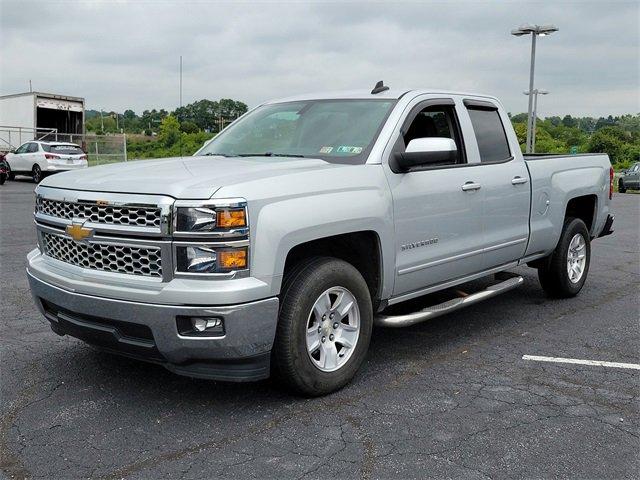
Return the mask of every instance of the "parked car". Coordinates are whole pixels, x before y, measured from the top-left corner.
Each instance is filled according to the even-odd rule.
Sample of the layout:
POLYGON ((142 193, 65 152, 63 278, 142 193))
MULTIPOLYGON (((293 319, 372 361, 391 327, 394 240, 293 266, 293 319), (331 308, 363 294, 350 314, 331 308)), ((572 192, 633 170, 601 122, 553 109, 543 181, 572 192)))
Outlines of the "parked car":
POLYGON ((34 182, 38 183, 47 175, 58 172, 81 169, 88 167, 87 156, 79 145, 71 143, 36 141, 30 141, 24 143, 14 151, 7 154, 5 158, 10 169, 9 178, 13 179, 16 175, 30 175, 34 182))
POLYGON ((5 155, 0 153, 0 185, 3 185, 8 178, 9 174, 9 169, 4 157, 4 156, 5 155))
POLYGON ((36 189, 36 224, 39 246, 28 254, 28 278, 36 304, 57 334, 75 336, 102 349, 161 364, 177 374, 220 380, 246 381, 264 379, 273 372, 294 391, 307 395, 322 395, 346 385, 364 363, 374 324, 385 327, 407 327, 520 286, 524 279, 508 270, 524 264, 537 269, 542 288, 552 297, 573 297, 583 288, 589 270, 592 240, 613 232, 610 205, 614 172, 606 154, 523 156, 506 111, 495 97, 428 90, 391 90, 380 84, 373 91, 308 95, 264 103, 230 125, 194 156, 101 166, 45 179, 36 189), (398 312, 393 306, 439 291, 441 303, 398 312), (468 283, 484 276, 488 286, 468 283))
POLYGON ((620 193, 624 193, 628 190, 640 190, 640 162, 639 162, 632 165, 628 170, 621 172, 618 182, 618 190, 620 193))

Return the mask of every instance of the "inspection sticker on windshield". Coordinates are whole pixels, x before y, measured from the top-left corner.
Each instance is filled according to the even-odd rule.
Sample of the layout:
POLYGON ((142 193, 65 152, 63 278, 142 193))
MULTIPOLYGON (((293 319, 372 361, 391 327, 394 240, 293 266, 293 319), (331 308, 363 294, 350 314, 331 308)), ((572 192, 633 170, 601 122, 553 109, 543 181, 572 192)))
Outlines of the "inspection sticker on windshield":
POLYGON ((328 154, 332 152, 333 148, 332 146, 324 146, 320 148, 319 153, 324 154, 328 154))
POLYGON ((358 154, 362 152, 362 147, 350 146, 338 146, 336 152, 341 153, 358 154))

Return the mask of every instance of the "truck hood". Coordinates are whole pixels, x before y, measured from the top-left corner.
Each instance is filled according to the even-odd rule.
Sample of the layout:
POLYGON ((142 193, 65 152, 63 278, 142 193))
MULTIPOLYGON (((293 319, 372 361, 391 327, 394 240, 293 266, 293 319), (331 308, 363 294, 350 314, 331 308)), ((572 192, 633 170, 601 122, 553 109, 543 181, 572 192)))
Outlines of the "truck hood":
POLYGON ((329 163, 320 159, 281 157, 234 157, 200 156, 198 157, 180 157, 155 160, 144 160, 100 166, 57 174, 46 178, 40 185, 47 187, 100 192, 153 194, 168 195, 180 199, 209 199, 221 186, 229 186, 238 183, 271 178, 302 171, 337 168, 342 166, 329 163))

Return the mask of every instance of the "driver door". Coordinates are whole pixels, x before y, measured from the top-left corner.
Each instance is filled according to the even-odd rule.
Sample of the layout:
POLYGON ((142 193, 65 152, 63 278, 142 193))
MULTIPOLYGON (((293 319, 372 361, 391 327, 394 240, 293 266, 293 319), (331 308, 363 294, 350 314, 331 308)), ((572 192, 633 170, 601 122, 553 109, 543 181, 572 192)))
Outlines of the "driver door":
POLYGON ((456 102, 451 98, 441 98, 423 101, 413 107, 403 123, 393 150, 402 152, 413 138, 446 137, 454 140, 457 147, 457 157, 451 163, 426 166, 403 173, 396 173, 389 167, 387 173, 392 192, 396 241, 396 274, 393 296, 409 294, 424 288, 481 271, 483 264, 483 214, 484 196, 482 190, 468 186, 476 184, 482 167, 477 161, 470 163, 465 149, 456 102))
POLYGON ((15 152, 6 156, 6 159, 10 167, 13 172, 22 171, 26 170, 26 161, 25 157, 29 148, 30 142, 26 142, 19 147, 15 152))

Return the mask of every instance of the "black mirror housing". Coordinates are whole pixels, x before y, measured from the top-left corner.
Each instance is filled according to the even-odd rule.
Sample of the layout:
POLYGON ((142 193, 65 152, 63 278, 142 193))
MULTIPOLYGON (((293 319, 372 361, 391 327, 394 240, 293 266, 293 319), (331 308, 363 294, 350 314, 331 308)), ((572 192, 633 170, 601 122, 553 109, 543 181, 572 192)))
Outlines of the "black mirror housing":
POLYGON ((396 173, 400 173, 407 172, 419 167, 456 164, 458 157, 458 151, 433 151, 431 152, 397 152, 392 155, 393 163, 390 168, 396 173))

